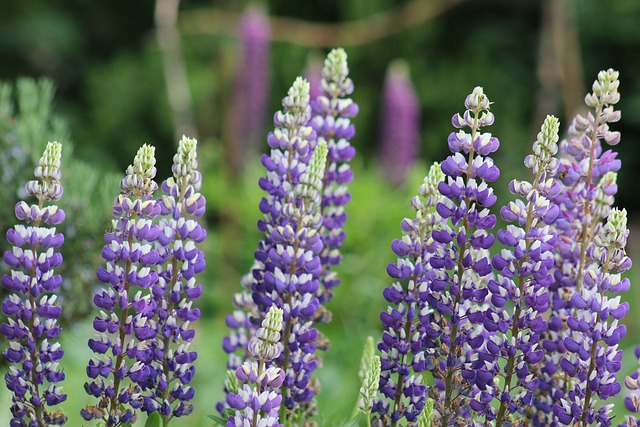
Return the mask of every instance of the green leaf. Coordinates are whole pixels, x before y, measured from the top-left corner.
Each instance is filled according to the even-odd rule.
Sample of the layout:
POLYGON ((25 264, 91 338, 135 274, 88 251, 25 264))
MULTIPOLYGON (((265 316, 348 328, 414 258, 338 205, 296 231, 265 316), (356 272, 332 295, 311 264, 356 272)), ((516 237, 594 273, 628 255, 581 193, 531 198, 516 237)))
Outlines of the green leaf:
POLYGON ((147 419, 147 420, 144 427, 160 427, 161 418, 158 412, 152 412, 147 419))
POLYGON ((219 416, 215 415, 209 415, 206 417, 214 421, 214 422, 217 425, 225 426, 227 422, 227 420, 219 416))
POLYGON ((358 413, 357 415, 344 425, 344 427, 357 427, 361 418, 362 413, 358 413))

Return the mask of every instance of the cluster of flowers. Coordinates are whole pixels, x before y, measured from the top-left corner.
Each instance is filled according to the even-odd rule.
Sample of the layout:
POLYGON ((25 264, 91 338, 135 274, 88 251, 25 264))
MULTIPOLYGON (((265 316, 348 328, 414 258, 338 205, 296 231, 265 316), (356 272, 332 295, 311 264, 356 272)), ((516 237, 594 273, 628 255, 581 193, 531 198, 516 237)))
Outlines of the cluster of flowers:
MULTIPOLYGON (((198 355, 189 348, 195 332, 189 325, 201 315, 191 304, 203 291, 194 276, 205 268, 204 254, 195 246, 206 238, 206 232, 197 221, 205 212, 205 199, 199 192, 203 178, 197 170, 196 141, 183 136, 174 159, 173 176, 162 183, 162 197, 156 201, 152 196, 156 189, 154 148, 146 145, 139 150, 120 185, 121 193, 115 200, 112 230, 107 232, 102 256, 107 264, 97 270, 97 278, 109 287, 98 292, 93 299, 100 311, 92 323, 97 334, 87 343, 96 356, 90 360, 86 369, 89 380, 85 385, 86 392, 98 399, 98 404, 88 406, 80 413, 85 420, 99 420, 107 426, 114 427, 134 422, 139 408, 149 414, 157 412, 164 421, 190 414, 194 408, 190 402, 196 391, 189 385, 195 373, 193 362, 198 355)), ((61 332, 56 320, 62 314, 55 295, 63 280, 53 272, 63 261, 57 250, 65 239, 51 227, 64 221, 64 212, 53 203, 45 207, 45 202, 60 200, 63 190, 60 181, 61 147, 59 143, 49 143, 35 173, 37 180, 26 183, 26 193, 39 201, 32 207, 21 201, 16 207, 16 216, 31 226, 18 225, 6 234, 14 249, 5 253, 4 260, 13 270, 2 278, 3 285, 13 293, 2 303, 2 311, 9 319, 0 329, 11 343, 3 356, 13 364, 6 378, 7 385, 13 396, 11 427, 63 425, 67 418, 60 410, 53 412, 46 407, 58 405, 67 398, 56 384, 65 379, 57 364, 64 354, 60 344, 53 342, 61 332)))
MULTIPOLYGON (((267 138, 272 153, 261 158, 267 174, 259 183, 267 195, 260 201, 260 209, 264 216, 257 225, 264 238, 258 245, 251 273, 243 281, 244 290, 236 295, 234 302, 236 310, 225 320, 232 333, 223 340, 223 349, 230 354, 228 369, 234 370, 260 360, 249 348, 259 332, 257 326, 273 308, 283 310, 282 340, 283 349, 277 356, 263 360, 267 367, 278 367, 285 374, 277 391, 282 398, 278 402, 279 412, 275 418, 272 408, 251 413, 259 426, 312 415, 315 409, 313 398, 318 389, 317 381, 311 375, 318 365, 317 349, 326 348, 326 343, 314 325, 330 318, 329 312, 321 306, 332 298, 332 289, 340 283, 332 268, 342 260, 339 249, 345 237, 343 228, 346 218, 344 207, 351 198, 346 186, 352 179, 352 173, 348 163, 356 153, 349 142, 355 131, 350 119, 358 113, 358 107, 348 96, 353 90, 344 49, 335 49, 328 54, 324 64, 319 97, 311 100, 309 83, 301 78, 296 79, 282 103, 283 107, 274 117, 275 129, 267 138)), ((247 419, 237 401, 238 395, 226 385, 227 399, 216 406, 224 417, 230 408, 233 419, 247 419)), ((254 383, 254 394, 264 392, 254 383)))
MULTIPOLYGON (((390 307, 380 315, 384 329, 378 348, 381 353, 380 393, 371 410, 375 426, 420 425, 426 402, 434 405, 431 423, 436 426, 497 426, 526 425, 543 426, 612 425, 612 404, 601 403, 622 390, 615 374, 620 369, 622 353, 617 344, 627 331, 620 322, 630 307, 616 295, 629 290, 629 280, 620 276, 632 265, 624 250, 628 234, 626 212, 612 207, 620 162, 612 150, 603 150, 603 144, 616 145, 621 137, 608 126, 621 118, 614 106, 619 100, 617 71, 601 71, 584 101, 594 111, 574 119, 567 139, 558 144, 559 120, 548 116, 524 164, 532 171, 533 181, 512 180, 508 188, 515 198, 499 210, 506 227, 493 234, 496 218, 488 209, 497 201, 490 184, 499 177, 499 170, 488 155, 499 148, 498 139, 479 130, 495 122, 487 96, 479 86, 465 100, 466 112, 454 115, 451 123, 460 130, 449 135, 448 143, 452 154, 440 165, 433 166, 412 203, 417 218, 402 221, 403 239, 394 241, 391 247, 399 259, 386 270, 396 282, 383 292, 390 307), (429 371, 435 382, 429 386, 422 384, 423 373, 429 371), (503 246, 499 253, 490 256, 495 237, 503 246)), ((634 413, 640 409, 638 397, 627 397, 626 404, 634 413)), ((629 390, 640 389, 637 373, 626 381, 629 390)), ((640 425, 631 416, 624 425, 640 425)))
MULTIPOLYGON (((499 139, 483 130, 495 122, 489 99, 480 86, 465 98, 465 113, 453 115, 448 145, 452 155, 432 166, 411 203, 415 216, 401 221, 402 237, 390 245, 398 260, 388 265, 387 273, 395 282, 382 293, 389 306, 380 315, 383 331, 376 350, 371 338, 362 357, 360 393, 352 425, 364 416, 367 426, 569 426, 612 426, 612 405, 605 402, 622 390, 616 377, 623 355, 617 344, 627 331, 621 322, 630 308, 619 296, 631 287, 622 274, 632 266, 625 252, 628 235, 626 211, 613 208, 619 162, 611 148, 621 137, 608 126, 620 119, 617 71, 602 71, 585 100, 592 113, 574 118, 566 140, 559 142, 559 120, 547 116, 524 164, 531 172, 531 181, 513 179, 508 186, 514 198, 498 210, 505 226, 494 233, 498 218, 489 210, 498 202, 491 186, 501 174, 490 155, 499 149, 499 139), (503 248, 491 255, 496 238, 503 248)), ((258 205, 263 216, 257 226, 263 237, 255 253, 255 262, 234 300, 235 311, 225 319, 230 332, 222 344, 229 357, 224 401, 217 404, 223 426, 278 427, 307 422, 315 413, 314 397, 320 386, 312 375, 319 363, 317 351, 329 345, 316 327, 332 317, 325 307, 339 281, 333 268, 340 263, 350 183, 353 177, 349 164, 355 153, 349 141, 356 134, 351 120, 359 110, 349 96, 354 90, 344 50, 335 48, 325 59, 318 97, 311 99, 309 82, 296 78, 274 119, 275 128, 267 138, 271 151, 260 159, 267 173, 258 183, 266 193, 258 205)), ((193 304, 203 291, 195 276, 205 268, 204 254, 198 247, 207 234, 198 221, 206 211, 194 140, 184 136, 174 157, 173 176, 157 186, 154 147, 143 145, 127 170, 114 204, 111 230, 107 232, 97 279, 105 285, 92 298, 100 313, 92 320, 96 334, 87 344, 96 355, 88 362, 85 391, 98 402, 81 410, 82 418, 110 427, 133 425, 141 411, 168 425, 172 418, 191 414, 196 354, 189 346, 196 333, 190 325, 201 316, 193 304)), ((67 416, 52 408, 67 399, 59 384, 65 378, 58 365, 64 353, 57 340, 61 310, 55 295, 63 280, 53 270, 63 262, 58 251, 65 238, 54 229, 66 216, 54 203, 62 198, 60 143, 49 143, 25 192, 39 204, 17 203, 15 216, 25 223, 6 232, 13 249, 3 255, 12 272, 1 278, 10 295, 0 306, 8 319, 0 328, 9 343, 2 356, 12 364, 4 380, 13 397, 11 427, 63 425, 67 416)), ((624 402, 631 412, 640 413, 640 397, 631 393, 624 402)), ((640 390, 639 372, 624 380, 629 391, 640 390)), ((640 426, 632 415, 621 426, 640 426)))

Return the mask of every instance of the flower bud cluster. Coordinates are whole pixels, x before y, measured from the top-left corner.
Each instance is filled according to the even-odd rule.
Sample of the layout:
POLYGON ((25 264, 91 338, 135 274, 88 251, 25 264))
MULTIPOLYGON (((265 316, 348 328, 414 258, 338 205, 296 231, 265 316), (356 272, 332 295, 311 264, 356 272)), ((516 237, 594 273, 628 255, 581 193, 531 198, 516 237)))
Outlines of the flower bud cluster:
POLYGON ((160 228, 151 221, 161 212, 159 204, 152 198, 157 186, 154 180, 156 172, 153 146, 144 145, 139 150, 120 185, 121 193, 116 197, 113 211, 112 230, 105 234, 105 244, 102 254, 106 266, 98 268, 97 278, 108 287, 95 294, 93 302, 101 310, 92 323, 97 335, 88 341, 88 345, 96 355, 89 362, 86 370, 89 380, 85 385, 85 392, 98 399, 98 404, 88 406, 82 410, 81 414, 85 420, 100 420, 111 426, 134 422, 137 416, 135 411, 148 403, 140 392, 150 384, 153 374, 149 364, 153 357, 150 344, 157 334, 156 304, 150 292, 158 281, 157 265, 163 260, 152 244, 159 238, 160 228))
POLYGON ((38 204, 31 206, 22 200, 15 206, 16 217, 27 224, 16 225, 6 233, 6 238, 13 248, 4 253, 4 262, 12 271, 3 275, 1 282, 9 294, 0 307, 7 320, 0 327, 0 331, 7 340, 8 348, 1 355, 11 364, 5 376, 6 385, 12 396, 11 412, 12 416, 11 426, 63 425, 68 418, 59 410, 50 409, 66 400, 67 396, 58 384, 66 378, 59 365, 64 352, 60 344, 56 340, 61 331, 58 321, 62 311, 57 299, 56 292, 62 284, 62 279, 54 270, 62 264, 62 256, 58 251, 64 241, 64 236, 56 231, 55 225, 62 223, 65 217, 63 210, 54 205, 44 206, 44 202, 59 200, 64 190, 60 182, 61 144, 57 142, 49 142, 35 170, 36 180, 26 183, 27 194, 38 199, 38 204))

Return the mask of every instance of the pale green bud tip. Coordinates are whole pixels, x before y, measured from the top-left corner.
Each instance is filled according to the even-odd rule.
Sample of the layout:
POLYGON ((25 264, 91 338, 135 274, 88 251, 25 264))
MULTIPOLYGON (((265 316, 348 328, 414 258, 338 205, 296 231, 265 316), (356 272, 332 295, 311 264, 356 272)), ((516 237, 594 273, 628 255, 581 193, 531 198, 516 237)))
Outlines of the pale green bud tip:
POLYGON ((608 218, 608 223, 612 226, 616 233, 620 234, 624 233, 627 229, 627 212, 625 208, 620 210, 617 208, 613 208, 610 212, 608 218))
POLYGON ((35 170, 35 174, 36 178, 46 181, 58 181, 61 177, 60 167, 61 165, 61 153, 62 145, 58 142, 48 142, 41 158, 40 158, 38 166, 35 170))
POLYGON ((174 156, 172 170, 175 178, 184 177, 190 178, 192 174, 196 169, 198 165, 197 158, 197 139, 189 138, 183 135, 182 139, 179 142, 179 146, 177 152, 174 156))
POLYGON ((434 162, 430 167, 427 175, 427 179, 428 185, 433 191, 437 190, 439 183, 444 181, 445 175, 441 168, 440 163, 434 162))
POLYGON ((373 337, 369 336, 366 341, 364 346, 359 372, 359 376, 361 381, 363 381, 365 377, 367 369, 370 366, 375 355, 375 346, 373 337))
POLYGON ((272 307, 267 314, 265 318, 262 323, 262 327, 270 331, 271 332, 275 332, 279 333, 282 329, 283 319, 283 310, 276 307, 272 307))
POLYGON ((228 392, 231 393, 237 394, 239 386, 239 384, 237 376, 235 370, 228 370, 227 373, 225 381, 225 387, 228 392))
POLYGON ((145 144, 141 147, 140 147, 135 157, 133 162, 133 166, 136 172, 146 175, 150 174, 153 169, 153 174, 151 177, 155 176, 155 165, 156 161, 155 156, 155 147, 147 144, 145 144))
POLYGON ((337 82, 341 82, 345 80, 349 73, 346 51, 342 48, 335 48, 328 54, 324 64, 322 75, 327 80, 337 82))
POLYGON ((424 407, 418 418, 418 427, 431 427, 431 422, 433 415, 434 405, 434 401, 428 397, 425 401, 424 407))
POLYGON ((314 152, 310 161, 310 174, 320 175, 321 178, 324 174, 324 170, 326 165, 326 161, 328 153, 328 148, 325 140, 321 140, 318 144, 314 152))
POLYGON ((546 117, 546 118, 542 126, 541 131, 542 135, 546 140, 556 142, 558 141, 559 125, 559 120, 554 116, 550 115, 546 117))
POLYGON ((378 391, 381 369, 381 364, 380 357, 376 355, 373 357, 372 361, 367 370, 360 391, 360 397, 358 403, 358 408, 367 415, 371 412, 372 405, 378 391))

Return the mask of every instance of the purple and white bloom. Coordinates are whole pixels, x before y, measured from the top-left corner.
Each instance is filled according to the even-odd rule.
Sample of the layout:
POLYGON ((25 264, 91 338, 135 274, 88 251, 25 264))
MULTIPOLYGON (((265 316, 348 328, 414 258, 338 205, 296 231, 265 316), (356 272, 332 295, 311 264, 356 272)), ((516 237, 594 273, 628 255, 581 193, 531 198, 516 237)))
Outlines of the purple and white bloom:
POLYGON ((501 426, 508 421, 513 421, 509 414, 521 414, 531 403, 539 381, 533 369, 543 357, 543 351, 539 345, 540 334, 548 328, 543 316, 549 306, 549 295, 548 288, 553 279, 552 270, 555 265, 553 251, 555 247, 556 235, 552 227, 560 209, 549 199, 560 191, 559 184, 554 180, 559 164, 557 158, 559 121, 554 117, 548 115, 533 145, 533 153, 526 157, 525 164, 533 173, 533 182, 512 180, 508 189, 519 198, 510 202, 501 209, 501 216, 509 225, 497 233, 497 238, 506 248, 492 258, 492 263, 498 274, 496 280, 490 280, 488 285, 491 295, 492 307, 487 310, 484 325, 487 330, 500 332, 491 336, 486 349, 506 362, 500 372, 504 379, 498 399, 501 403, 496 415, 496 425, 501 426), (514 309, 508 309, 510 301, 514 309))
MULTIPOLYGON (((341 47, 333 50, 326 57, 322 71, 321 94, 312 102, 313 116, 309 124, 316 131, 318 142, 325 141, 328 148, 327 166, 323 179, 322 202, 322 212, 323 220, 321 232, 323 244, 323 250, 321 256, 323 271, 321 281, 322 286, 318 291, 318 297, 321 304, 328 302, 332 297, 332 289, 340 283, 339 279, 332 269, 341 262, 340 248, 346 236, 343 229, 347 217, 344 206, 352 199, 347 187, 354 177, 349 163, 355 155, 355 148, 349 143, 355 134, 355 127, 350 121, 359 113, 358 105, 348 96, 352 94, 354 89, 353 81, 348 77, 349 71, 346 52, 341 47)), ((325 316, 323 311, 320 315, 320 321, 325 316)))
POLYGON ((390 306, 380 316, 384 329, 382 340, 378 345, 381 355, 381 372, 379 388, 381 396, 373 403, 373 412, 378 413, 376 417, 386 426, 393 425, 402 420, 414 422, 422 411, 427 388, 422 383, 422 373, 428 369, 428 362, 433 369, 433 362, 427 359, 422 343, 424 331, 421 323, 433 312, 426 304, 425 298, 429 284, 429 260, 437 244, 432 237, 432 230, 443 222, 435 207, 445 199, 438 191, 438 186, 445 178, 440 165, 436 162, 431 167, 418 191, 418 195, 412 199, 411 205, 415 212, 415 218, 405 218, 401 224, 403 235, 402 239, 393 241, 391 248, 398 258, 396 262, 388 265, 387 272, 396 281, 382 293, 390 306))
MULTIPOLYGON (((288 95, 282 101, 283 109, 274 115, 275 130, 269 133, 267 140, 271 150, 270 155, 263 155, 262 162, 267 171, 267 176, 260 179, 259 185, 267 194, 261 199, 259 207, 264 216, 258 223, 258 229, 263 233, 267 233, 269 226, 274 227, 288 222, 282 215, 283 206, 291 200, 293 189, 306 169, 316 144, 315 133, 307 123, 311 118, 311 109, 309 105, 309 83, 298 77, 289 90, 288 95)), ((276 247, 266 236, 258 245, 255 262, 250 273, 241 279, 243 290, 234 296, 234 312, 226 317, 226 323, 231 332, 223 341, 223 349, 229 354, 228 369, 235 369, 249 357, 247 345, 250 338, 254 335, 257 328, 250 320, 264 317, 264 304, 259 305, 252 295, 252 288, 257 281, 262 279, 266 256, 271 247, 276 247)))
POLYGON ((189 347, 195 335, 192 325, 200 316, 200 310, 193 307, 193 303, 202 293, 203 288, 195 276, 205 268, 204 253, 196 246, 205 239, 207 233, 197 220, 202 217, 205 211, 206 200, 200 192, 202 185, 202 175, 197 169, 197 140, 182 136, 172 167, 173 176, 164 181, 161 186, 163 197, 157 201, 160 208, 159 234, 155 246, 160 257, 157 282, 150 288, 155 312, 156 338, 149 343, 153 356, 149 365, 152 370, 152 383, 144 393, 144 410, 148 412, 158 411, 163 420, 189 415, 194 409, 190 401, 196 392, 190 384, 196 372, 193 364, 198 354, 189 347))
MULTIPOLYGON (((551 304, 547 331, 543 338, 544 359, 541 363, 540 384, 534 403, 537 413, 531 417, 535 426, 569 425, 579 421, 584 425, 596 420, 610 426, 607 413, 610 408, 605 405, 595 410, 594 394, 600 394, 597 383, 586 379, 595 372, 595 358, 605 354, 615 358, 614 340, 610 340, 605 347, 601 346, 603 322, 594 306, 586 306, 582 303, 602 298, 596 281, 588 276, 593 269, 599 270, 603 267, 589 255, 595 250, 594 243, 603 226, 604 215, 608 215, 617 189, 614 173, 620 169, 620 161, 612 150, 603 151, 602 142, 612 145, 619 143, 620 133, 609 130, 609 124, 620 120, 620 112, 613 109, 619 100, 618 85, 618 73, 612 70, 599 72, 591 93, 586 96, 585 103, 594 110, 585 117, 577 115, 570 127, 567 139, 561 142, 557 180, 560 184, 560 191, 551 199, 559 208, 559 214, 554 224, 558 237, 555 255, 554 279, 550 285, 551 304), (602 355, 592 353, 598 348, 602 348, 602 355)), ((600 397, 617 394, 621 386, 612 383, 600 397)))
POLYGON ((157 336, 157 323, 155 317, 157 305, 150 291, 158 281, 157 265, 163 261, 153 244, 159 238, 160 228, 151 221, 161 212, 161 207, 152 196, 158 185, 153 181, 156 174, 154 148, 145 144, 139 150, 132 165, 127 168, 126 175, 120 184, 121 193, 115 199, 113 213, 112 230, 105 234, 105 244, 102 254, 106 266, 98 268, 97 278, 107 286, 94 296, 93 302, 101 310, 92 323, 97 334, 87 344, 96 355, 89 362, 86 370, 89 380, 85 385, 85 391, 98 399, 97 405, 89 405, 80 412, 85 420, 101 420, 108 427, 116 427, 126 423, 133 423, 137 417, 136 410, 144 406, 144 410, 149 411, 149 400, 143 397, 141 390, 148 386, 154 375, 149 365, 153 358, 151 342, 157 336))
POLYGON ((264 9, 256 5, 250 5, 243 13, 238 23, 237 36, 240 43, 240 55, 233 89, 232 112, 230 119, 232 123, 232 137, 236 142, 236 146, 232 161, 237 163, 232 166, 242 169, 245 153, 255 151, 256 143, 261 140, 260 134, 264 129, 268 113, 267 108, 269 93, 269 65, 271 34, 269 18, 264 9))
POLYGON ((414 164, 418 153, 420 141, 420 109, 418 97, 410 79, 408 63, 396 60, 388 68, 384 85, 380 121, 379 162, 388 181, 393 185, 398 186, 404 183, 408 172, 414 164))
POLYGON ((499 368, 496 357, 489 347, 490 336, 496 332, 486 329, 484 303, 488 294, 488 283, 493 277, 488 251, 495 241, 491 229, 496 225, 496 217, 488 211, 497 200, 490 185, 501 173, 489 156, 499 148, 499 141, 489 133, 481 133, 481 128, 493 124, 494 116, 490 111, 490 102, 481 87, 476 87, 465 100, 466 112, 452 116, 452 123, 459 131, 450 133, 448 144, 452 153, 440 166, 447 178, 437 186, 443 198, 435 207, 443 222, 432 231, 432 238, 437 243, 429 259, 429 277, 425 298, 433 313, 422 319, 426 341, 425 358, 432 361, 428 367, 437 380, 430 394, 434 398, 437 412, 441 415, 442 426, 448 426, 460 416, 469 418, 472 413, 491 419, 493 409, 490 403, 495 395, 494 379, 499 368), (469 128, 469 133, 462 128, 469 128))
POLYGON ((28 196, 36 198, 39 203, 31 205, 21 200, 15 207, 16 218, 24 222, 7 231, 6 238, 13 248, 4 253, 4 262, 12 271, 2 276, 2 284, 10 294, 1 305, 3 314, 7 316, 7 323, 0 325, 0 330, 9 343, 2 355, 11 365, 5 376, 6 385, 12 395, 10 427, 62 425, 67 421, 66 415, 59 410, 50 409, 66 400, 67 396, 58 384, 66 378, 58 363, 65 352, 56 340, 61 330, 57 322, 62 310, 57 301, 56 293, 63 280, 54 270, 62 264, 62 256, 58 250, 64 242, 64 236, 56 231, 56 226, 65 220, 65 212, 52 202, 59 201, 63 193, 61 182, 61 143, 49 141, 34 173, 37 180, 26 182, 25 189, 28 196))
POLYGON ((227 407, 232 409, 233 413, 228 418, 227 427, 245 426, 250 427, 280 427, 284 426, 279 421, 279 411, 282 401, 282 397, 279 392, 285 378, 285 373, 281 367, 270 365, 270 362, 279 357, 283 348, 281 341, 283 322, 283 310, 272 306, 267 314, 256 334, 249 342, 249 351, 254 359, 245 361, 235 372, 235 381, 229 381, 233 384, 227 385, 228 393, 226 399, 227 407))

